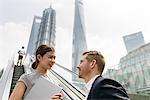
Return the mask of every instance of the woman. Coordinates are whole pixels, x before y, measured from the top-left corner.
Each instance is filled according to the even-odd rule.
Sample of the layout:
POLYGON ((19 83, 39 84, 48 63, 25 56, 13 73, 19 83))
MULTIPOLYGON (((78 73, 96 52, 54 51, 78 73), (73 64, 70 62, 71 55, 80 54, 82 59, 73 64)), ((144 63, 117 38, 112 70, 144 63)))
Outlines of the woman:
MULTIPOLYGON (((54 48, 50 47, 49 47, 46 45, 41 45, 41 47, 40 45, 36 51, 36 61, 33 67, 34 67, 35 70, 32 73, 28 74, 23 74, 18 81, 9 99, 10 100, 22 100, 23 96, 26 96, 35 83, 39 78, 39 77, 44 76, 45 78, 47 70, 50 69, 54 65, 55 61, 55 52, 54 48)), ((50 98, 53 100, 58 99, 56 100, 61 100, 62 96, 61 97, 61 93, 57 93, 55 94, 50 98)))

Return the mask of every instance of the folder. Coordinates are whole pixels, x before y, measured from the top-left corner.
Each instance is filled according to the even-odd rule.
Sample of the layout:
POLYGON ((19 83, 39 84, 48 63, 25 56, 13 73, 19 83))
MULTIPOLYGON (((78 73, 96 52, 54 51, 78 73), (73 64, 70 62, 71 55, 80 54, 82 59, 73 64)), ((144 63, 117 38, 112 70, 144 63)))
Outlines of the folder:
POLYGON ((61 92, 62 88, 61 88, 58 86, 49 81, 43 77, 39 78, 35 84, 31 89, 27 95, 25 96, 24 100, 50 100, 52 95, 55 93, 61 92))

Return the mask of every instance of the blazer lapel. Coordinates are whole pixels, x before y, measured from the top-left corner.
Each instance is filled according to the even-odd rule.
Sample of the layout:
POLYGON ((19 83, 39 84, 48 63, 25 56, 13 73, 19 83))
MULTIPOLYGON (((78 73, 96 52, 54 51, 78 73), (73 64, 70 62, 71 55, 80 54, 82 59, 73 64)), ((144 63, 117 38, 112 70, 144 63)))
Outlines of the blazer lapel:
POLYGON ((91 88, 89 93, 88 96, 87 100, 90 100, 91 99, 91 95, 94 88, 95 88, 95 84, 99 81, 101 81, 103 78, 101 75, 97 77, 94 81, 91 88))

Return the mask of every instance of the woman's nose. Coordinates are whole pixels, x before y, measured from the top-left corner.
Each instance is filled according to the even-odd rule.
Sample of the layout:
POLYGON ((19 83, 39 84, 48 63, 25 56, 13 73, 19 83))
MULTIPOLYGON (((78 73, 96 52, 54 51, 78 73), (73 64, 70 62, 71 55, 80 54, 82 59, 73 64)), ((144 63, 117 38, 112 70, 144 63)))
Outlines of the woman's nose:
POLYGON ((54 63, 55 63, 55 59, 53 57, 51 61, 54 63))

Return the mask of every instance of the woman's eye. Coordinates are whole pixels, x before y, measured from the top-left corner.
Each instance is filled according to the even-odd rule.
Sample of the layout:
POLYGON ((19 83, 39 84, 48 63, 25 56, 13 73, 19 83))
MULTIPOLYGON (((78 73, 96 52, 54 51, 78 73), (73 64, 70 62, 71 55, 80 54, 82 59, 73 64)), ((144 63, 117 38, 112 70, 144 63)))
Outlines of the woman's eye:
POLYGON ((54 59, 55 59, 55 56, 50 56, 47 58, 54 59))

